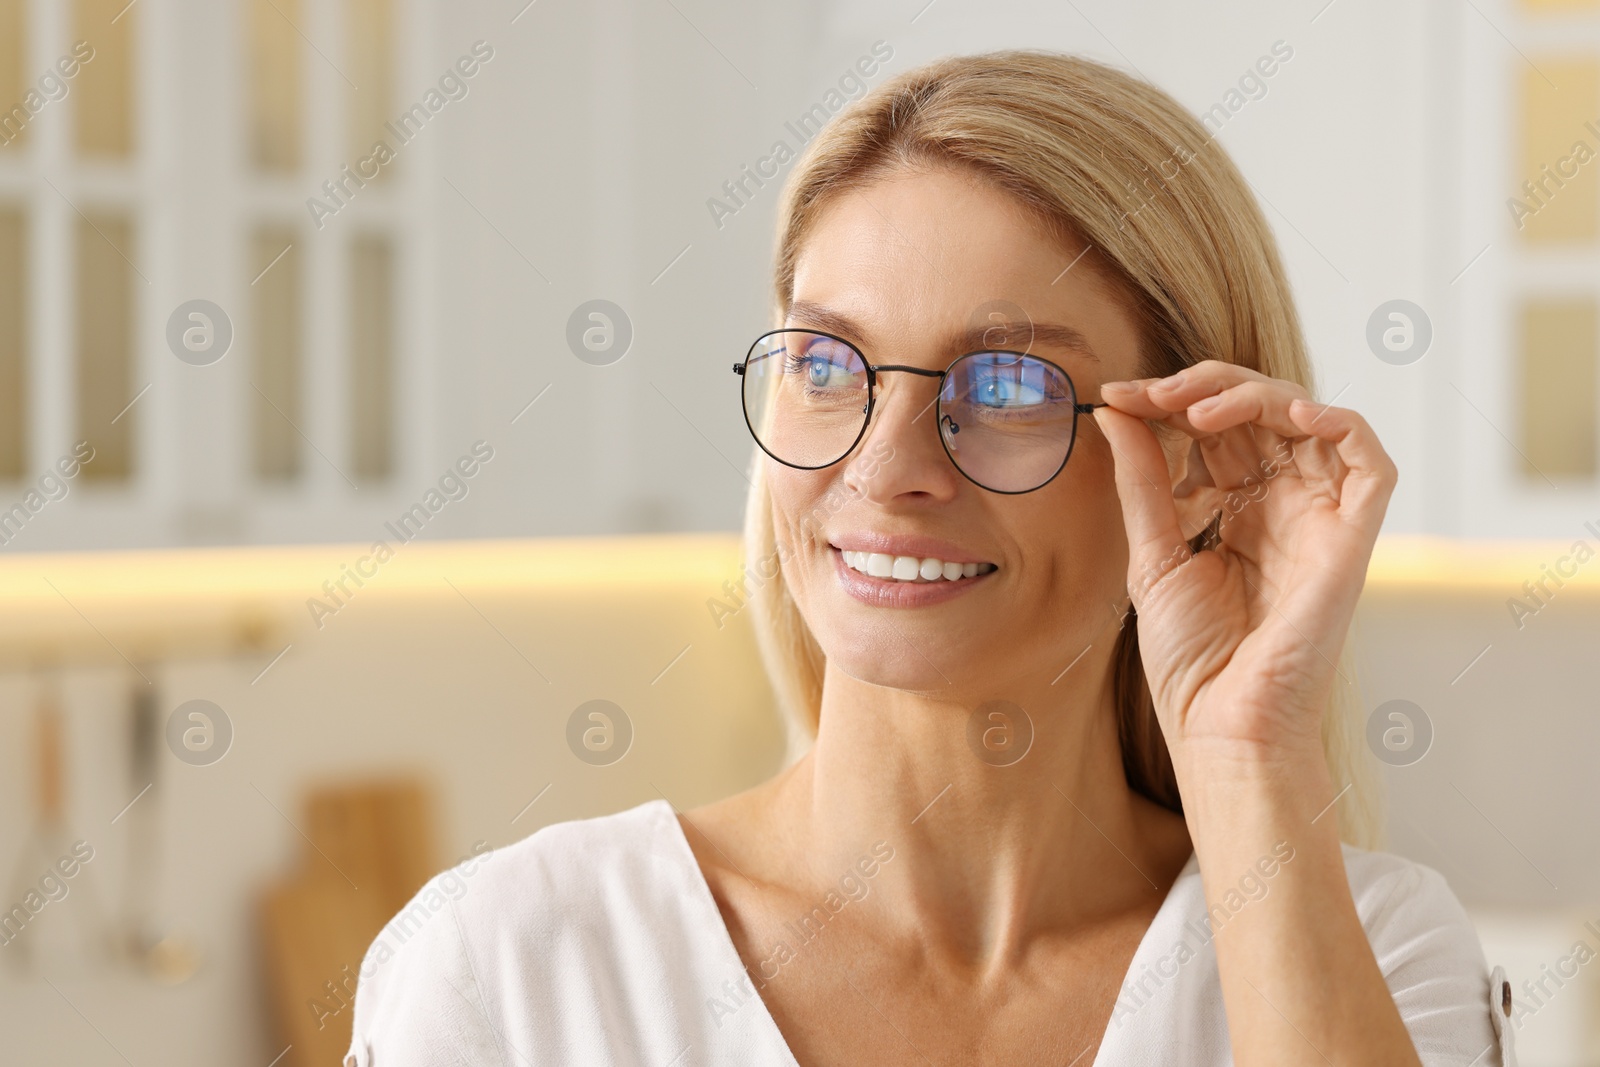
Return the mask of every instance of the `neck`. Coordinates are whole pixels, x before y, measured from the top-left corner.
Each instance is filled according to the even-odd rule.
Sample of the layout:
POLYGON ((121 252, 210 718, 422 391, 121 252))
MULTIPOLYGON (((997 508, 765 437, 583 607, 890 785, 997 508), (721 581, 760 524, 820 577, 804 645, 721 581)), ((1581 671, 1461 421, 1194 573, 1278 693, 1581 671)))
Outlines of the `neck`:
POLYGON ((1037 934, 1063 931, 1161 900, 1190 851, 1181 819, 1130 790, 1124 775, 1110 684, 1110 648, 1090 663, 1093 652, 1067 678, 1018 682, 982 699, 956 698, 872 686, 827 668, 819 732, 812 750, 785 775, 781 790, 816 878, 835 881, 879 841, 894 851, 874 880, 892 904, 881 909, 886 924, 922 941, 934 940, 981 968, 1009 966, 1037 934), (969 721, 978 706, 984 710, 977 725, 969 721))

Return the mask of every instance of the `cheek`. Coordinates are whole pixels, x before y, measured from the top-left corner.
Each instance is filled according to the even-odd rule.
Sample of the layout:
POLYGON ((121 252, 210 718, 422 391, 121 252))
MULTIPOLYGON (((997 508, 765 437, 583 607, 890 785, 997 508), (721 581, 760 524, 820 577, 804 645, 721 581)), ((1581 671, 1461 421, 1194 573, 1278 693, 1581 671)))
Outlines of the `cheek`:
POLYGON ((773 508, 775 531, 780 540, 791 540, 817 534, 826 529, 829 518, 835 512, 833 486, 835 480, 831 471, 803 471, 778 464, 768 458, 765 475, 773 508))
POLYGON ((1119 501, 1115 481, 1114 456, 1109 442, 1092 429, 1085 430, 1081 425, 1068 464, 1047 489, 1054 497, 1052 506, 1058 518, 1067 519, 1075 525, 1086 522, 1098 527, 1112 527, 1119 533, 1122 529, 1119 501))
POLYGON ((830 521, 839 510, 840 490, 831 472, 799 471, 770 461, 765 474, 772 503, 775 541, 787 548, 782 566, 785 582, 798 597, 805 588, 807 569, 814 567, 830 521))
POLYGON ((1092 438, 1080 431, 1080 438, 1066 467, 1048 487, 1037 494, 1041 498, 1027 516, 1024 544, 1036 545, 1035 566, 1027 568, 1051 601, 1059 603, 1061 598, 1100 600, 1113 600, 1123 585, 1128 557, 1125 531, 1109 444, 1097 434, 1092 438))
POLYGON ((1094 551, 1101 552, 1116 545, 1116 554, 1126 554, 1125 526, 1115 476, 1114 454, 1108 441, 1097 433, 1082 435, 1066 472, 1075 474, 1073 508, 1085 522, 1092 524, 1091 541, 1094 551), (1072 464, 1078 464, 1077 470, 1072 472, 1072 464), (1076 449, 1083 449, 1080 456, 1076 449))

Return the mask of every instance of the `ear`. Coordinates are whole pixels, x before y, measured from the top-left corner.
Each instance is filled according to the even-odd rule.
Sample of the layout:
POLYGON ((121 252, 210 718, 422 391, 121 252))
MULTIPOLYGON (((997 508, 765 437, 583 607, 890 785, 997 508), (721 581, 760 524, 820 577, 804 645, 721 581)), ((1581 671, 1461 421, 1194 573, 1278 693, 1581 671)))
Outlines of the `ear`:
POLYGON ((1224 490, 1217 488, 1204 461, 1202 449, 1198 441, 1181 432, 1173 431, 1173 438, 1163 437, 1163 447, 1167 456, 1170 481, 1180 527, 1186 539, 1192 538, 1206 528, 1223 508, 1224 490))

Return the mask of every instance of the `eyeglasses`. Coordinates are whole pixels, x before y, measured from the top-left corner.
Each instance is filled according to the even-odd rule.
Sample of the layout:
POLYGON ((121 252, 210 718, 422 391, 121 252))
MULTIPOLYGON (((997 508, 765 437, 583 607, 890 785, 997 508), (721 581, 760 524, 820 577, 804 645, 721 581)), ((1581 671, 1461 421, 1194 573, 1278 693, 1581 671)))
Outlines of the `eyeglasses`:
POLYGON ((1051 361, 1015 351, 978 351, 959 356, 943 372, 905 365, 871 365, 852 343, 827 333, 781 328, 761 335, 733 371, 742 376, 742 402, 746 422, 757 444, 776 461, 800 470, 819 470, 842 461, 863 438, 872 415, 879 373, 894 371, 939 379, 935 416, 942 445, 957 470, 976 485, 998 494, 1021 494, 1044 487, 1064 468, 1074 446, 1078 416, 1106 404, 1078 402, 1070 375, 1051 361))

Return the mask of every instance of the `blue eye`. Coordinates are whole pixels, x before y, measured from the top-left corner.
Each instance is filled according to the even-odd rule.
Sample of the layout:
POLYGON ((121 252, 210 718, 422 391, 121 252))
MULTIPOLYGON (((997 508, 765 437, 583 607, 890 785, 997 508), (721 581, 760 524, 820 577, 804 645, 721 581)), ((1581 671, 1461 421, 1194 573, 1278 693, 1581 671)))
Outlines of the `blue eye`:
POLYGON ((826 387, 836 376, 835 372, 841 369, 835 363, 813 356, 809 356, 807 363, 808 382, 815 387, 826 387))
POLYGON ((1070 384, 1061 371, 1047 362, 1011 353, 981 353, 965 359, 956 369, 953 381, 946 383, 945 403, 963 403, 979 415, 997 419, 1011 417, 1037 417, 1051 413, 1063 402, 1070 402, 1072 394, 1070 384))
POLYGON ((994 407, 1011 407, 1032 405, 1042 403, 1046 398, 1041 384, 1022 381, 1015 376, 988 377, 978 382, 972 392, 972 398, 977 403, 994 407))
POLYGON ((988 407, 1005 408, 1031 406, 1043 403, 1051 398, 1051 377, 1041 363, 1027 362, 1014 362, 1009 365, 993 365, 976 368, 970 383, 970 398, 974 403, 988 407))
POLYGON ((821 340, 808 346, 803 355, 790 355, 786 369, 791 373, 803 373, 808 386, 815 389, 854 387, 862 369, 853 351, 846 346, 826 340, 821 340))

